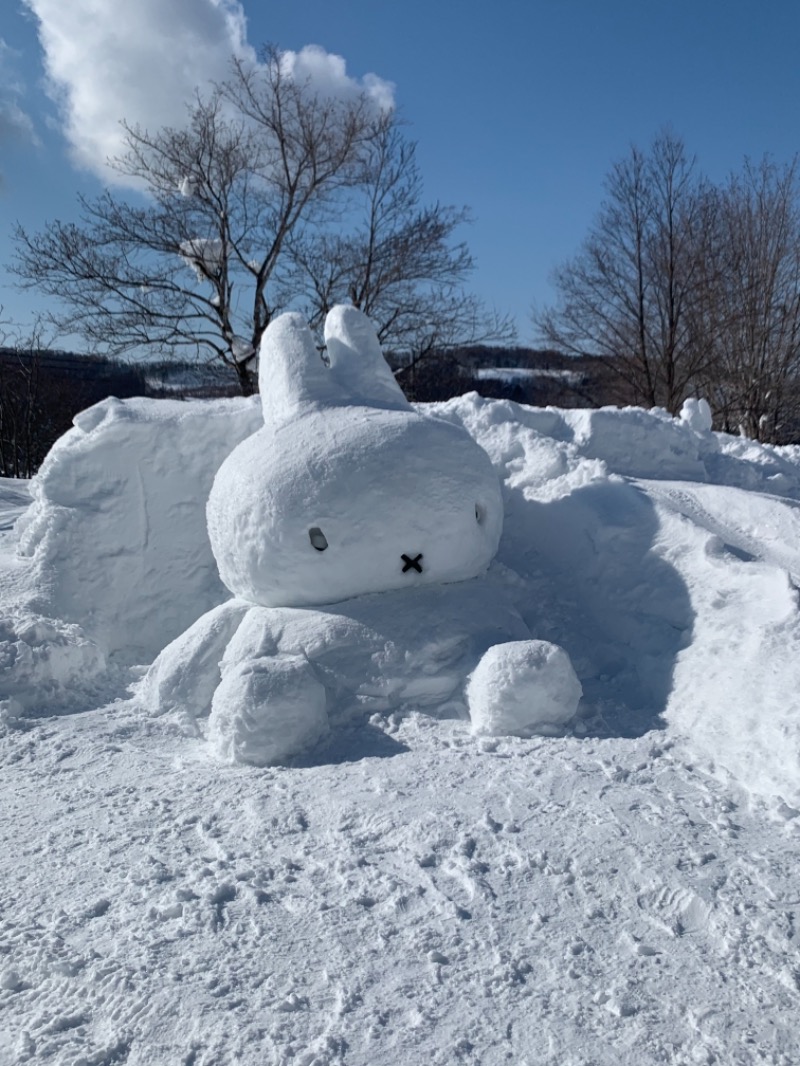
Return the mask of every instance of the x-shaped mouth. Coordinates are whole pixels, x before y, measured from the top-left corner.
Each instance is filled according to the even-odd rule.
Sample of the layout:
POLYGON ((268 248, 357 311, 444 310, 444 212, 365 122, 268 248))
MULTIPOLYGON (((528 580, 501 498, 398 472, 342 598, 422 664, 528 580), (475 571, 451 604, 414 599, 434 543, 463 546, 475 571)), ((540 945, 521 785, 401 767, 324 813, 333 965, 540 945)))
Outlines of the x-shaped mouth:
POLYGON ((422 552, 413 558, 406 554, 402 554, 400 558, 404 561, 403 571, 401 572, 405 573, 412 569, 421 574, 423 570, 420 560, 421 561, 423 557, 422 552))

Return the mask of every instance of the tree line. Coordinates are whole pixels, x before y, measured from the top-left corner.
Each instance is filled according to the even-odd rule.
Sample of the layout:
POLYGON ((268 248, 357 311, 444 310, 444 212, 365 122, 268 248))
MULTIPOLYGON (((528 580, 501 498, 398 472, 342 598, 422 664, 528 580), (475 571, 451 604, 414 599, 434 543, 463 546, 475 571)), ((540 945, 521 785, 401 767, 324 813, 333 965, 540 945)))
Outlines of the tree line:
POLYGON ((0 477, 29 478, 34 475, 55 441, 70 429, 76 414, 112 394, 122 398, 144 394, 145 378, 141 368, 98 357, 79 356, 53 349, 46 341, 39 327, 35 328, 27 335, 20 335, 3 322, 0 307, 0 477))
POLYGON ((635 147, 607 175, 605 200, 578 253, 554 272, 556 303, 532 315, 542 341, 572 355, 591 353, 603 359, 623 383, 632 404, 664 407, 675 415, 688 396, 703 396, 710 402, 718 428, 774 444, 797 440, 800 433, 800 191, 797 159, 781 166, 767 157, 758 162, 745 161, 741 171, 716 185, 703 176, 679 137, 668 131, 658 135, 646 153, 635 147))
MULTIPOLYGON (((71 428, 75 415, 111 395, 119 398, 142 397, 177 400, 212 399, 235 396, 238 391, 236 374, 222 363, 201 364, 174 359, 138 363, 77 354, 51 347, 39 329, 26 336, 4 329, 0 319, 0 477, 31 478, 58 438, 71 428)), ((411 364, 386 351, 387 358, 406 396, 413 402, 438 402, 473 390, 485 396, 538 406, 577 407, 615 403, 621 400, 614 377, 598 359, 568 357, 559 353, 512 346, 480 345, 460 347, 411 364)))

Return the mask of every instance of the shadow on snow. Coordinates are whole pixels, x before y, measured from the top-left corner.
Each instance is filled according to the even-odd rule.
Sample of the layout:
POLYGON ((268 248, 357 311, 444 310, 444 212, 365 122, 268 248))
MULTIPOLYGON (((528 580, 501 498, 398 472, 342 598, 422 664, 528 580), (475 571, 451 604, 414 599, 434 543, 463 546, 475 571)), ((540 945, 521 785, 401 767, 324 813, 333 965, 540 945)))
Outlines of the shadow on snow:
POLYGON ((618 479, 591 483, 561 499, 543 503, 525 498, 523 489, 506 489, 506 526, 498 558, 522 575, 527 590, 517 604, 534 637, 562 645, 569 653, 584 689, 583 710, 586 735, 633 737, 664 727, 663 714, 671 691, 677 654, 690 643, 694 618, 687 587, 675 569, 654 550, 660 525, 652 502, 637 484, 618 479))

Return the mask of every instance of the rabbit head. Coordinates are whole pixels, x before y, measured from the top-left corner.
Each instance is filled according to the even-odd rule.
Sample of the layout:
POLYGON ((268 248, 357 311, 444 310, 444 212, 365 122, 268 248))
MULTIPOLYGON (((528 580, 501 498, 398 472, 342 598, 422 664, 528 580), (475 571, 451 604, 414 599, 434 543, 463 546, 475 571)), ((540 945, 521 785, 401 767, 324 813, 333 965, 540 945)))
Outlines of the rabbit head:
POLYGON ((266 425, 232 451, 216 475, 207 506, 209 536, 223 582, 237 596, 263 606, 309 606, 338 602, 358 595, 472 578, 485 570, 497 550, 502 524, 502 501, 499 482, 487 455, 462 428, 411 408, 384 359, 372 323, 354 307, 339 306, 329 313, 324 327, 328 362, 322 360, 306 322, 297 312, 281 315, 265 331, 260 352, 259 382, 266 425))

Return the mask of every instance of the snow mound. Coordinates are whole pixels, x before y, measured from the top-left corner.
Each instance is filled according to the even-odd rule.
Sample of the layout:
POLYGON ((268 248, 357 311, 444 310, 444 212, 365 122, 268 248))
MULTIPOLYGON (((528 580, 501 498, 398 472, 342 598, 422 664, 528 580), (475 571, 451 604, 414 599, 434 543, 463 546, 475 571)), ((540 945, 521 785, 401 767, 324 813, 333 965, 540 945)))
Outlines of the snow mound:
POLYGON ((706 442, 694 428, 675 420, 665 412, 657 409, 646 411, 636 408, 602 408, 597 410, 572 410, 564 412, 564 422, 572 431, 571 439, 585 457, 603 459, 609 470, 632 477, 661 477, 667 463, 672 477, 690 480, 705 478, 703 458, 706 442))
POLYGON ((472 394, 435 406, 438 414, 466 426, 489 454, 504 484, 506 519, 498 560, 518 573, 528 592, 517 603, 529 630, 566 648, 584 689, 583 705, 599 715, 599 733, 632 736, 666 727, 698 763, 732 779, 752 792, 800 807, 800 608, 800 447, 776 447, 709 431, 703 404, 690 404, 676 420, 661 412, 632 409, 589 411, 526 408, 507 401, 488 401, 472 394))
MULTIPOLYGON (((800 809, 800 639, 796 587, 800 586, 800 447, 774 447, 708 430, 704 404, 690 402, 676 420, 659 411, 535 409, 470 394, 424 410, 467 430, 488 455, 503 485, 505 527, 493 573, 506 581, 518 613, 517 623, 500 623, 506 639, 521 640, 529 633, 565 648, 583 688, 580 719, 589 733, 630 737, 665 728, 684 744, 691 757, 760 795, 778 797, 800 809)), ((20 523, 20 546, 28 577, 14 570, 14 610, 6 609, 0 648, 8 679, 0 696, 20 701, 31 714, 51 694, 58 707, 69 690, 86 693, 88 680, 106 661, 147 661, 226 597, 205 532, 204 503, 219 463, 261 424, 258 400, 206 402, 108 401, 78 417, 76 428, 58 442, 32 487, 34 502, 20 523)), ((427 628, 413 614, 374 626, 336 616, 323 630, 338 673, 360 700, 391 709, 458 699, 457 674, 475 653, 471 667, 493 641, 481 636, 477 653, 467 624, 447 695, 447 648, 434 610, 427 628), (342 649, 354 632, 372 634, 355 660, 342 649), (416 626, 421 638, 408 661, 400 650, 416 626), (388 680, 374 664, 391 662, 388 680)), ((221 676, 219 662, 247 606, 212 619, 206 635, 206 666, 194 676, 193 660, 174 644, 168 667, 149 676, 160 707, 207 715, 221 676)), ((297 617, 281 641, 280 655, 303 655, 314 643, 315 621, 297 617)), ((489 615, 474 589, 442 610, 489 615)))
POLYGON ((3 679, 0 702, 5 698, 12 714, 35 715, 45 709, 52 713, 53 709, 70 710, 85 706, 97 693, 95 681, 106 670, 106 660, 102 649, 86 637, 80 626, 26 612, 14 612, 4 617, 0 615, 0 675, 3 679))
POLYGON ((527 435, 548 443, 562 457, 571 456, 594 462, 599 475, 617 474, 625 477, 708 482, 738 487, 800 499, 800 446, 770 446, 737 436, 706 430, 705 401, 690 401, 677 420, 661 409, 619 408, 580 409, 532 408, 506 400, 487 400, 472 392, 454 399, 428 406, 440 417, 462 424, 491 455, 502 474, 509 461, 519 457, 520 441, 527 435))
MULTIPOLYGON (((436 707, 461 698, 465 678, 482 650, 457 616, 455 584, 478 580, 479 627, 497 604, 514 619, 513 630, 529 636, 502 586, 482 579, 499 543, 503 517, 500 483, 488 457, 464 429, 412 409, 386 365, 373 324, 354 307, 336 307, 325 318, 328 363, 323 363, 303 316, 289 312, 271 322, 262 339, 260 359, 265 425, 231 452, 216 475, 207 506, 210 541, 224 581, 236 598, 226 608, 211 610, 162 652, 140 687, 145 708, 160 715, 174 707, 176 693, 185 692, 198 715, 212 693, 207 735, 225 761, 275 765, 307 752, 328 734, 329 712, 341 723, 351 705, 358 706, 366 677, 373 676, 380 691, 409 691, 401 675, 407 673, 416 704, 436 707), (375 627, 359 626, 350 605, 374 593, 375 627), (404 642, 387 641, 386 630, 405 611, 414 621, 404 642), (300 615, 314 639, 288 647, 299 609, 300 615), (420 639, 419 617, 423 612, 438 632, 433 647, 420 639), (349 621, 346 635, 331 607, 341 602, 349 621), (243 602, 248 607, 232 636, 243 602), (421 662, 427 666, 425 679, 417 677, 421 662), (437 599, 422 595, 435 586, 437 599), (461 673, 453 673, 454 660, 462 663, 461 673)), ((499 625, 488 644, 508 638, 508 631, 499 625)), ((529 687, 530 659, 516 676, 529 687)), ((502 716, 494 715, 494 730, 501 730, 502 716)))
POLYGON ((661 517, 661 551, 687 584, 694 614, 691 643, 677 655, 665 717, 671 729, 686 738, 696 757, 707 767, 723 770, 757 795, 783 797, 797 807, 800 795, 800 507, 777 498, 718 486, 691 486, 662 482, 650 488, 661 517))
POLYGON ((506 735, 529 736, 535 733, 546 733, 574 718, 583 689, 568 656, 562 648, 544 641, 533 640, 498 644, 488 650, 470 677, 466 692, 473 732, 482 735, 506 735))

